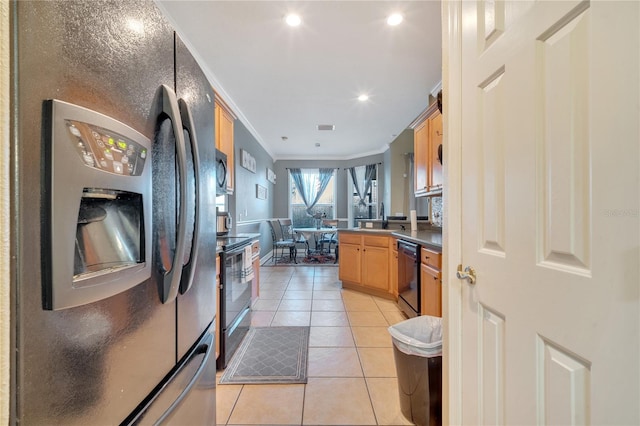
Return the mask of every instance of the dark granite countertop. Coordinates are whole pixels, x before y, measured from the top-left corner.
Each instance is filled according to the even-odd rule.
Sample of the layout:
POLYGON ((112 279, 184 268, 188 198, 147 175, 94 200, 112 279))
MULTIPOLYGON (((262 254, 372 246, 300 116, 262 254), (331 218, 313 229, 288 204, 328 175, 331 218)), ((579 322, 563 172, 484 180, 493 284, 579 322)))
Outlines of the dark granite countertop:
POLYGON ((389 235, 401 239, 410 241, 424 246, 437 251, 442 251, 442 232, 439 230, 424 230, 412 231, 408 230, 386 229, 364 228, 350 228, 348 229, 339 229, 339 232, 353 232, 367 234, 389 235))
POLYGON ((260 235, 259 233, 230 233, 230 234, 218 236, 217 239, 216 254, 220 254, 223 250, 222 245, 230 240, 235 240, 234 243, 244 242, 247 241, 251 241, 259 239, 260 235))
POLYGON ((259 233, 231 233, 227 235, 224 237, 240 238, 244 238, 253 240, 255 239, 259 239, 259 238, 261 234, 259 233))
POLYGON ((422 245, 437 251, 442 251, 442 234, 440 231, 428 230, 420 230, 416 231, 395 231, 391 235, 400 239, 406 240, 422 245))

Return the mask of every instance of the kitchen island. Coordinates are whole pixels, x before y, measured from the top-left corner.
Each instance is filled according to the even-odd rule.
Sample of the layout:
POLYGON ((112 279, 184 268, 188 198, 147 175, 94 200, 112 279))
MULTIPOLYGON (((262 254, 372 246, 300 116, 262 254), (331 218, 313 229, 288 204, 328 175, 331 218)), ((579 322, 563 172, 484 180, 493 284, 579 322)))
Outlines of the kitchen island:
POLYGON ((343 288, 354 290, 398 301, 399 289, 398 239, 415 244, 421 249, 417 255, 418 268, 416 273, 421 279, 420 304, 416 307, 420 314, 441 315, 441 271, 442 234, 439 228, 424 229, 416 231, 397 229, 353 228, 338 230, 338 237, 340 250, 339 275, 343 288))

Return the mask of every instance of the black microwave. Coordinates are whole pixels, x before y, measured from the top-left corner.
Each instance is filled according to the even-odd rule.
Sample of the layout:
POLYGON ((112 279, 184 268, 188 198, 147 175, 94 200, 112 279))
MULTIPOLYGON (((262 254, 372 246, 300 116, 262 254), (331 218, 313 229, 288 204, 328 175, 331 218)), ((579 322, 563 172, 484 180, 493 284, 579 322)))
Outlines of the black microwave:
POLYGON ((227 193, 227 182, 229 175, 227 164, 227 158, 226 154, 216 148, 215 156, 216 172, 216 195, 223 195, 227 193))

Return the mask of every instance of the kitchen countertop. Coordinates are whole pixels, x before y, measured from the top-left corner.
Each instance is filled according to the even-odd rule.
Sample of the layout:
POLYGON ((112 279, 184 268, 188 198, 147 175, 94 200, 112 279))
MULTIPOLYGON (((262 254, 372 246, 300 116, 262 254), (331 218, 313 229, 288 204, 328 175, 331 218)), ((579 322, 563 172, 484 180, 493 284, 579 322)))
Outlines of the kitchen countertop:
POLYGON ((349 228, 347 229, 339 229, 338 232, 351 232, 369 234, 390 235, 394 237, 416 243, 438 251, 442 251, 442 232, 439 230, 423 230, 413 231, 407 230, 387 229, 365 228, 349 228))
POLYGON ((438 251, 442 250, 442 231, 426 230, 411 231, 403 230, 392 232, 392 236, 419 244, 438 251))
POLYGON ((216 247, 216 255, 222 252, 223 250, 220 242, 231 238, 239 240, 234 243, 247 241, 251 241, 256 240, 260 238, 260 233, 228 233, 230 234, 218 236, 217 239, 218 243, 216 247))

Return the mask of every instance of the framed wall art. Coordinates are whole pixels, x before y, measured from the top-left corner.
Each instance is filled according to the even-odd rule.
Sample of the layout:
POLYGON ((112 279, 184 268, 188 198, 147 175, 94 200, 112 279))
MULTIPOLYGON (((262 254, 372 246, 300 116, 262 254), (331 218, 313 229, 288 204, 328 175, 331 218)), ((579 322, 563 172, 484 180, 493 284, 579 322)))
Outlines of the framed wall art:
POLYGON ((256 184, 256 198, 264 200, 268 199, 267 198, 268 192, 267 188, 262 186, 258 184, 256 184))
POLYGON ((252 172, 252 173, 256 173, 256 160, 251 154, 246 151, 242 149, 240 150, 241 158, 241 163, 242 167, 252 172))
POLYGON ((269 168, 267 168, 267 180, 273 184, 275 185, 276 183, 276 175, 274 171, 269 168))

